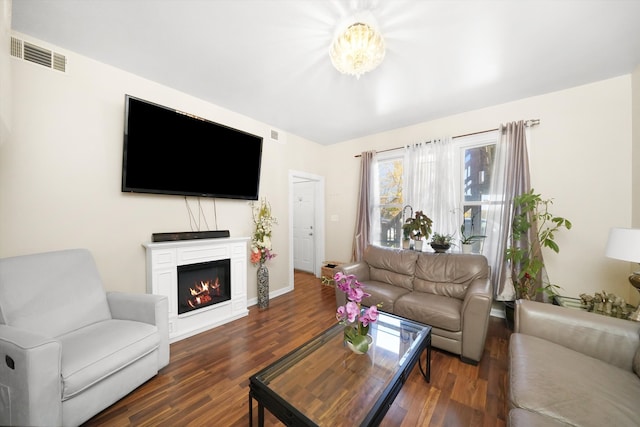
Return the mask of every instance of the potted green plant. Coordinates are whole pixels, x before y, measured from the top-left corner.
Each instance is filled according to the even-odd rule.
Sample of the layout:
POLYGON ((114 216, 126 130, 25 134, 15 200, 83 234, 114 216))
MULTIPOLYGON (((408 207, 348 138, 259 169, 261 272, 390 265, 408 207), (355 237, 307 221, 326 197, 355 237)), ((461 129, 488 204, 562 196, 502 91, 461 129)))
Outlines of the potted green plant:
POLYGON ((414 249, 418 251, 422 250, 423 239, 427 239, 431 233, 432 221, 428 216, 421 211, 416 211, 414 216, 407 219, 403 227, 403 234, 407 233, 410 239, 414 240, 414 249))
POLYGON ((462 248, 462 253, 473 253, 473 247, 475 243, 480 241, 487 237, 484 235, 467 235, 464 223, 460 226, 460 237, 461 235, 460 241, 462 248))
MULTIPOLYGON (((558 286, 549 282, 543 274, 544 262, 542 258, 542 248, 547 248, 556 253, 560 252, 559 247, 555 240, 556 233, 563 228, 570 230, 573 224, 567 219, 550 213, 550 208, 553 203, 552 199, 544 199, 532 189, 527 192, 515 197, 513 201, 514 215, 511 226, 510 246, 505 250, 505 261, 510 263, 511 273, 516 299, 538 299, 544 295, 551 296, 557 294, 558 286), (528 235, 530 239, 521 239, 528 235)), ((509 325, 509 315, 514 306, 512 301, 506 301, 505 306, 507 313, 507 322, 509 325)))
POLYGON ((403 238, 402 241, 402 248, 405 249, 410 249, 411 231, 413 227, 409 222, 405 222, 402 227, 403 238))
POLYGON ((443 253, 447 251, 451 247, 453 239, 453 235, 447 234, 443 234, 435 232, 432 237, 430 245, 436 253, 443 253))
POLYGON ((402 231, 402 249, 411 249, 411 233, 413 226, 409 222, 405 220, 405 218, 410 219, 413 215, 413 208, 409 205, 405 205, 402 210, 402 227, 401 225, 402 231), (409 212, 408 216, 406 215, 407 209, 409 212))

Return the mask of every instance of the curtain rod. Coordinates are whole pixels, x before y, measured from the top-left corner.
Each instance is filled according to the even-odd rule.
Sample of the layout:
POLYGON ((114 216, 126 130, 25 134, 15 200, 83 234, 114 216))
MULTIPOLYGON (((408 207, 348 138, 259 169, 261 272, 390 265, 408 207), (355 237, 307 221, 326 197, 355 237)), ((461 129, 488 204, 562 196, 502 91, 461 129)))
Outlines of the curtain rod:
MULTIPOLYGON (((460 138, 490 132, 499 130, 499 128, 491 129, 480 131, 459 135, 453 136, 452 139, 460 138)), ((529 119, 524 122, 525 127, 531 127, 540 124, 540 119, 529 119)), ((400 149, 405 147, 403 145, 402 147, 398 147, 377 151, 377 153, 381 153, 400 149)), ((363 156, 360 154, 358 154, 353 156, 357 158, 363 156)))

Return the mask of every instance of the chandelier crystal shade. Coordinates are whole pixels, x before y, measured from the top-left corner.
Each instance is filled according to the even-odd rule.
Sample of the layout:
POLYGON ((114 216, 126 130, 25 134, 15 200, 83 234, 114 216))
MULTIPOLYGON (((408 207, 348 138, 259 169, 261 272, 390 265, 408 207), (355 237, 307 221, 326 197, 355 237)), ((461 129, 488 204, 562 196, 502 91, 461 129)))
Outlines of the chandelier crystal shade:
POLYGON ((334 39, 330 48, 330 58, 335 68, 342 73, 356 76, 358 80, 361 75, 374 69, 381 63, 385 55, 385 47, 383 38, 373 27, 365 23, 357 22, 348 27, 345 31, 341 33, 334 39))

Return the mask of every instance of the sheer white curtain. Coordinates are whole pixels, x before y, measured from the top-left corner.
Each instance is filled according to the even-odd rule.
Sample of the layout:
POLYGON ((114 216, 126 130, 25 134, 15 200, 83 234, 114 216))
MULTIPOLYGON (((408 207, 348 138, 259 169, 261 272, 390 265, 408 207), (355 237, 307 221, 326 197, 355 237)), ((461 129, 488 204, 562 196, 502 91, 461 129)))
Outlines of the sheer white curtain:
POLYGON ((381 244, 380 239, 382 227, 381 222, 381 216, 380 212, 381 208, 380 203, 380 161, 385 161, 388 155, 387 153, 379 153, 374 156, 371 166, 370 185, 371 190, 370 205, 370 218, 369 241, 377 245, 381 244))
POLYGON ((450 234, 455 235, 459 226, 456 214, 459 210, 460 198, 456 162, 455 149, 452 139, 448 137, 429 142, 405 147, 403 174, 406 194, 404 196, 405 203, 413 207, 414 212, 420 210, 433 220, 433 231, 442 234, 450 234))

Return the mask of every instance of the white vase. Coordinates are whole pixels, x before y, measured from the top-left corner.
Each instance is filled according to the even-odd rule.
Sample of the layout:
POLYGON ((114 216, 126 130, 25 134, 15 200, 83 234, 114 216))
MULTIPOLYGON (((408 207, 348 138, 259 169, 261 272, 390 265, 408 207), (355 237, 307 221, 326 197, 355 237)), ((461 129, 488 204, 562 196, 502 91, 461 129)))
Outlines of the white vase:
POLYGON ((462 253, 467 254, 469 254, 473 252, 473 244, 462 244, 462 253))
MULTIPOLYGON (((351 342, 347 341, 346 342, 346 343, 348 347, 353 353, 358 354, 365 354, 366 352, 362 352, 356 349, 351 342)), ((373 338, 370 334, 366 336, 368 343, 367 351, 370 349, 373 342, 373 338)))
POLYGON ((415 240, 414 243, 414 250, 421 252, 422 252, 423 242, 423 240, 415 240))

